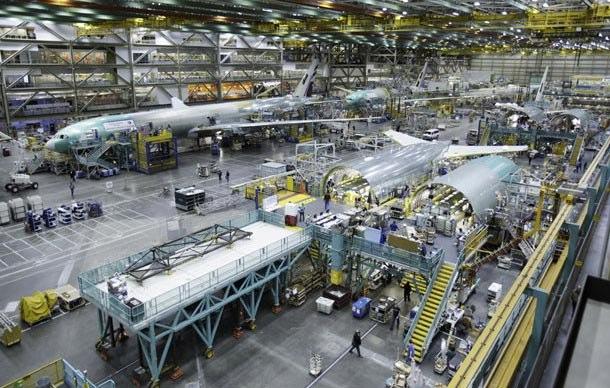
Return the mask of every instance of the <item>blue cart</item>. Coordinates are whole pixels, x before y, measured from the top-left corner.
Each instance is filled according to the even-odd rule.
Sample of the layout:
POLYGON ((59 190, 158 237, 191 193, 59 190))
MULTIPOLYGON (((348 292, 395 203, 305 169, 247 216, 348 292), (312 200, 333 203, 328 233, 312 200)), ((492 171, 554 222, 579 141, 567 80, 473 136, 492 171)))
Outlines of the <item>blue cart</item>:
POLYGON ((360 297, 357 301, 353 303, 352 309, 352 313, 354 317, 358 318, 362 318, 364 317, 369 313, 371 305, 371 299, 367 297, 360 297))

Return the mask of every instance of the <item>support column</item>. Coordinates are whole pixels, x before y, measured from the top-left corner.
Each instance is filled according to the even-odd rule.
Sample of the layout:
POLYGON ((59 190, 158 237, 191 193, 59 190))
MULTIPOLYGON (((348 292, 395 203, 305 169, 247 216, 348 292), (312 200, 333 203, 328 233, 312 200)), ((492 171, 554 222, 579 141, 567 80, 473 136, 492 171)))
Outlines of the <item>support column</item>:
POLYGON ((534 321, 531 335, 529 343, 524 368, 524 375, 528 376, 535 361, 540 348, 541 343, 544 336, 544 323, 549 293, 544 289, 535 287, 533 288, 527 288, 525 293, 536 298, 536 303, 534 321))
POLYGON ((604 192, 607 187, 609 178, 609 165, 601 165, 599 166, 600 170, 600 189, 597 194, 596 202, 599 202, 603 196, 604 192))
POLYGON ((272 293, 273 299, 272 313, 278 314, 281 313, 280 300, 280 275, 275 278, 272 282, 270 289, 272 293))
POLYGON ((561 278, 563 284, 566 284, 569 275, 573 268, 576 257, 579 237, 579 227, 577 224, 569 223, 565 223, 564 226, 568 229, 569 233, 569 238, 567 246, 565 249, 568 249, 568 253, 565 264, 562 270, 561 278))
POLYGON ((331 257, 331 283, 337 285, 342 285, 343 275, 342 270, 345 256, 344 247, 344 236, 341 234, 333 233, 331 239, 331 245, 330 249, 331 257))
POLYGON ((587 190, 588 203, 587 210, 582 230, 584 231, 588 230, 591 224, 592 219, 596 209, 597 195, 596 189, 592 187, 588 187, 587 190))

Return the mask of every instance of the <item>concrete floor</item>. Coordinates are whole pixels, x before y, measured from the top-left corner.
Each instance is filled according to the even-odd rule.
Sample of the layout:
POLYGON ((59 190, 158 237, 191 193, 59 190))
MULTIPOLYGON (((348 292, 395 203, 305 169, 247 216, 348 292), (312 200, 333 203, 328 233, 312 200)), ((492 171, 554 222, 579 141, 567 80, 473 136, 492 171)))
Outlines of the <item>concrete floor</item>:
MULTIPOLYGON (((209 195, 218 198, 231 193, 227 182, 219 183, 216 177, 198 178, 194 165, 219 159, 222 171, 231 171, 231 184, 248 181, 258 171, 257 167, 266 158, 281 160, 294 153, 294 145, 265 142, 262 149, 234 152, 223 150, 221 157, 212 157, 208 151, 180 155, 180 168, 150 176, 132 172, 99 181, 79 180, 76 184, 75 197, 80 200, 95 199, 103 202, 104 217, 77 222, 70 226, 62 226, 33 235, 25 234, 21 223, 0 227, 0 309, 12 317, 18 317, 18 301, 20 297, 68 283, 75 286, 78 273, 121 258, 176 237, 176 231, 168 230, 168 224, 176 220, 181 225, 178 234, 186 234, 254 208, 251 201, 204 217, 175 210, 172 199, 159 196, 163 186, 180 187, 196 184, 205 188, 209 195), (114 183, 113 193, 107 193, 104 186, 109 179, 114 183)), ((185 373, 177 386, 222 387, 240 386, 253 387, 287 387, 310 386, 314 379, 308 375, 309 357, 312 351, 321 353, 325 370, 333 365, 320 380, 315 382, 315 387, 379 387, 392 373, 392 365, 400 353, 402 338, 398 331, 391 333, 386 325, 376 325, 372 320, 353 318, 347 308, 328 316, 315 312, 315 301, 319 292, 311 295, 305 305, 298 308, 286 306, 280 315, 271 314, 270 298, 264 299, 257 319, 258 329, 237 340, 230 336, 231 324, 230 314, 223 320, 215 345, 215 358, 206 361, 202 356, 203 346, 192 332, 185 331, 177 340, 173 357, 185 373), (357 328, 364 334, 362 359, 346 353, 353 333, 357 328)), ((94 349, 98 334, 96 310, 90 305, 71 313, 63 315, 26 331, 22 343, 0 352, 0 385, 62 356, 79 369, 87 369, 92 381, 99 382, 111 377, 121 387, 129 386, 131 373, 139 361, 133 338, 112 352, 110 362, 102 362, 94 349)), ((45 204, 53 207, 70 201, 67 177, 44 173, 33 176, 40 184, 39 192, 24 192, 22 196, 40 194, 45 204)), ((513 270, 505 272, 488 263, 481 272, 489 272, 489 279, 498 279, 497 271, 503 271, 506 290, 516 276, 513 270)), ((463 138, 471 123, 464 122, 441 133, 441 141, 457 136, 463 138)), ((478 297, 484 300, 487 286, 481 282, 480 291, 468 303, 477 305, 477 316, 486 314, 486 305, 479 308, 478 297)), ((347 162, 364 157, 362 152, 345 151, 337 155, 347 162)), ((7 176, 12 167, 13 158, 0 158, 0 173, 7 176)), ((357 132, 371 133, 384 126, 357 125, 357 132)), ((402 298, 402 291, 394 284, 382 292, 402 298)), ((308 206, 308 211, 319 211, 321 204, 317 202, 308 206)), ((0 201, 6 201, 13 196, 0 191, 0 201)), ((403 315, 414 305, 403 306, 403 315)), ((436 339, 430 354, 435 352, 436 339)), ((425 375, 434 376, 430 369, 425 375)))

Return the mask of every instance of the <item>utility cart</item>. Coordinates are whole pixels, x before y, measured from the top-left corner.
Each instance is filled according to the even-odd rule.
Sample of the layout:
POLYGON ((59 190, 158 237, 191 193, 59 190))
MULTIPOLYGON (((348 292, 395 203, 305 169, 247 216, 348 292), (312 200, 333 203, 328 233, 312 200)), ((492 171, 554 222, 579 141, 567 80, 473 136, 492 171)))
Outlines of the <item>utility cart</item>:
POLYGON ((85 300, 82 298, 80 293, 77 289, 70 285, 65 285, 54 290, 58 297, 59 308, 64 311, 68 312, 76 309, 85 305, 85 300))
POLYGON ((74 201, 71 205, 72 215, 73 219, 80 220, 84 220, 86 217, 87 213, 86 211, 83 203, 74 201))
POLYGON ((15 323, 6 315, 2 312, 0 312, 0 341, 4 346, 9 347, 16 344, 20 342, 22 335, 21 326, 15 323))
POLYGON ((43 210, 42 217, 43 221, 44 219, 44 223, 47 228, 53 228, 57 226, 57 215, 53 209, 51 208, 44 208, 43 210))
POLYGON ((59 223, 67 225, 72 223, 72 212, 69 206, 65 205, 60 205, 57 210, 57 215, 59 223))
POLYGON ((42 220, 41 216, 37 213, 33 211, 27 211, 26 216, 25 227, 25 231, 28 232, 38 232, 42 231, 42 220))
POLYGON ((384 324, 389 322, 391 316, 392 310, 395 305, 397 301, 395 298, 381 295, 372 307, 372 310, 370 314, 370 319, 378 322, 384 324))

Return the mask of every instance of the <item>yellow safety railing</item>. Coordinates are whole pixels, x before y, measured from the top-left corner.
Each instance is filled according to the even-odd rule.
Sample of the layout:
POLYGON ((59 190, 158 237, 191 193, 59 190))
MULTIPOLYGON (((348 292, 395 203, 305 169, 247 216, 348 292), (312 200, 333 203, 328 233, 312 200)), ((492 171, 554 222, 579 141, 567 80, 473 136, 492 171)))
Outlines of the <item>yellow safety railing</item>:
POLYGON ((64 364, 62 359, 58 359, 50 363, 31 372, 26 375, 14 380, 3 386, 0 388, 35 388, 38 381, 45 377, 50 379, 54 387, 64 383, 64 364))

